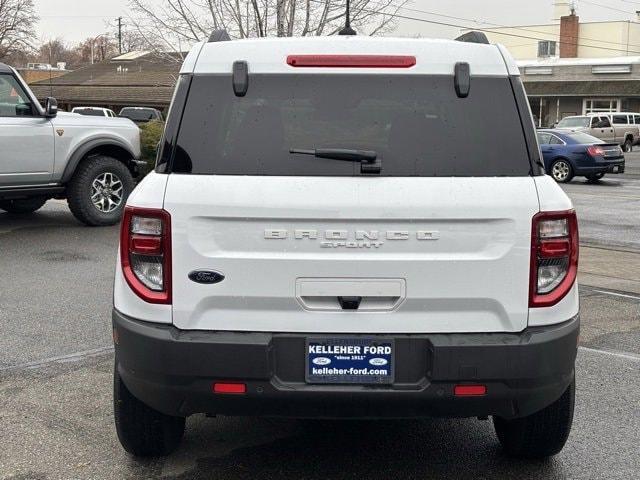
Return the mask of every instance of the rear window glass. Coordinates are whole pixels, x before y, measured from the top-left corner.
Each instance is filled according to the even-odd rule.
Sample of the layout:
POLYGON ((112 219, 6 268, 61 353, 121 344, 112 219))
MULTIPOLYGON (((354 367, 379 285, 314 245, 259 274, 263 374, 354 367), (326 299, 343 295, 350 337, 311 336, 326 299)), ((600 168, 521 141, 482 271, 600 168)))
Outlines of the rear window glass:
POLYGON ((530 166, 524 135, 509 78, 472 77, 470 96, 463 99, 457 97, 452 76, 385 75, 324 75, 298 74, 278 75, 256 74, 250 76, 246 97, 236 97, 233 92, 231 78, 223 75, 206 75, 193 77, 178 136, 172 171, 195 174, 348 176, 360 174, 360 163, 290 153, 290 149, 313 149, 328 148, 374 150, 381 161, 381 176, 522 176, 530 174, 530 166))
POLYGON ((590 117, 569 117, 563 119, 558 123, 557 127, 561 128, 584 127, 588 127, 590 124, 590 117))
POLYGON ((129 118, 129 119, 137 121, 147 121, 156 118, 155 111, 151 110, 143 109, 123 109, 120 113, 121 117, 129 118))
POLYGON ((86 109, 74 109, 72 113, 76 113, 87 116, 105 116, 104 112, 101 110, 85 108, 86 109))
POLYGON ((604 143, 603 141, 593 136, 584 133, 578 132, 573 132, 565 135, 577 144, 597 144, 604 143))

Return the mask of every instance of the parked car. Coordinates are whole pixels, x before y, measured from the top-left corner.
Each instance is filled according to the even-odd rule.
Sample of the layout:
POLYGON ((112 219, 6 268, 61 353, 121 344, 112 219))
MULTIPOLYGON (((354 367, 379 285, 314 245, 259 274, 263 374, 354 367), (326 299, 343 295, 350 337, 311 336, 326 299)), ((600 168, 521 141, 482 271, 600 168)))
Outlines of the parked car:
MULTIPOLYGON (((640 135, 639 126, 634 124, 623 124, 619 123, 613 124, 610 114, 590 114, 582 116, 571 116, 563 118, 555 127, 559 129, 569 129, 586 133, 599 139, 607 143, 615 143, 620 145, 625 152, 630 152, 632 148, 640 139, 640 135)), ((622 114, 618 120, 620 122, 623 117, 622 114)))
POLYGON ((0 209, 16 214, 30 213, 40 209, 49 198, 66 198, 73 215, 87 225, 109 225, 119 222, 126 201, 134 186, 134 177, 138 175, 140 148, 140 131, 130 120, 99 117, 82 117, 74 113, 58 112, 56 100, 48 97, 43 108, 23 80, 13 68, 0 63, 0 175, 0 209))
POLYGON ((71 113, 76 113, 87 116, 94 116, 113 117, 117 117, 114 111, 106 108, 98 107, 74 107, 71 111, 71 113))
POLYGON ((574 369, 579 329, 579 311, 576 278, 578 251, 577 219, 569 198, 543 170, 529 107, 515 61, 502 46, 456 41, 335 36, 208 42, 195 45, 183 63, 155 171, 146 176, 129 198, 123 220, 114 289, 113 329, 115 346, 114 401, 116 430, 123 448, 135 455, 165 455, 177 447, 184 433, 185 417, 195 413, 316 417, 492 417, 498 438, 509 455, 544 458, 561 451, 571 428, 575 392, 574 369))
POLYGON ((146 123, 152 121, 164 121, 162 114, 159 110, 153 108, 141 107, 124 107, 120 112, 119 116, 122 117, 127 118, 138 124, 146 123))
POLYGON ((595 137, 579 131, 552 129, 537 130, 538 141, 542 151, 545 169, 557 182, 565 183, 569 182, 577 175, 584 176, 591 181, 599 180, 607 173, 624 173, 625 167, 624 153, 619 145, 615 143, 606 143, 595 137))

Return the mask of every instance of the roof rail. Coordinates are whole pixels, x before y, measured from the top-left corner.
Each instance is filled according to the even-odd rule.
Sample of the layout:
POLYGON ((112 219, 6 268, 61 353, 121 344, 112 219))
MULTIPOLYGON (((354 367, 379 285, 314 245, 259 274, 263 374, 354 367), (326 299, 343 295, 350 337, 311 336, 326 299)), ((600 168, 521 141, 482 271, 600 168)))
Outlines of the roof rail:
POLYGON ((227 31, 223 29, 217 29, 212 32, 208 39, 208 42, 212 42, 229 41, 230 37, 227 31))
POLYGON ((469 31, 469 32, 462 34, 454 40, 458 41, 471 43, 488 44, 490 43, 485 33, 478 31, 469 31))

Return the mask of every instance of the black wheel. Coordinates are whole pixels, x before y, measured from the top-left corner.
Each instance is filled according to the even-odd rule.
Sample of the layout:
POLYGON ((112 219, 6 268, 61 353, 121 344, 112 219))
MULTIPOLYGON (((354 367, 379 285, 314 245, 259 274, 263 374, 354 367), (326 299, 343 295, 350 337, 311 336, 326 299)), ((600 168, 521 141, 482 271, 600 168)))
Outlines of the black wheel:
POLYGON ((185 429, 185 418, 169 416, 155 410, 140 401, 131 394, 122 381, 115 365, 114 372, 114 413, 116 430, 120 443, 127 452, 135 456, 143 457, 156 456, 165 456, 171 453, 180 445, 185 429))
POLYGON ((550 174, 556 182, 562 183, 566 183, 570 181, 574 177, 573 169, 568 161, 564 159, 556 159, 552 164, 550 170, 550 174))
POLYGON ((622 147, 623 151, 626 153, 632 152, 633 144, 633 140, 629 138, 627 138, 624 143, 622 147))
POLYGON ((70 182, 67 191, 68 204, 74 216, 83 223, 92 226, 99 226, 112 225, 119 222, 127 199, 134 187, 134 179, 126 165, 116 159, 106 156, 96 156, 85 159, 79 166, 70 182))
POLYGON ((7 212, 15 214, 27 214, 35 212, 43 206, 48 199, 41 197, 34 197, 32 198, 22 199, 0 200, 0 209, 4 210, 7 212))
POLYGON ((603 178, 605 175, 605 173, 599 172, 601 173, 597 173, 586 175, 587 180, 591 182, 596 182, 603 178))
POLYGON ((559 453, 565 445, 572 426, 575 398, 575 381, 574 379, 567 389, 560 398, 550 405, 542 410, 526 417, 509 420, 497 417, 493 418, 495 430, 499 440, 505 452, 511 456, 521 458, 545 458, 559 453))

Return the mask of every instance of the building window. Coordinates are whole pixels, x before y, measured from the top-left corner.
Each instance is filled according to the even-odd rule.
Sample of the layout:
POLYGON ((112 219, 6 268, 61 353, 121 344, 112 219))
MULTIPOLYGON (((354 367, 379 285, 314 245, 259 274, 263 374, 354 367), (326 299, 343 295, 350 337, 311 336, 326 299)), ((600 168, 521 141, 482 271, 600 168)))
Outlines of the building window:
POLYGON ((583 102, 583 114, 596 113, 608 113, 621 111, 619 107, 620 103, 618 99, 585 99, 583 102))
POLYGON ((556 56, 556 42, 554 41, 543 40, 538 42, 538 57, 551 57, 556 56))

